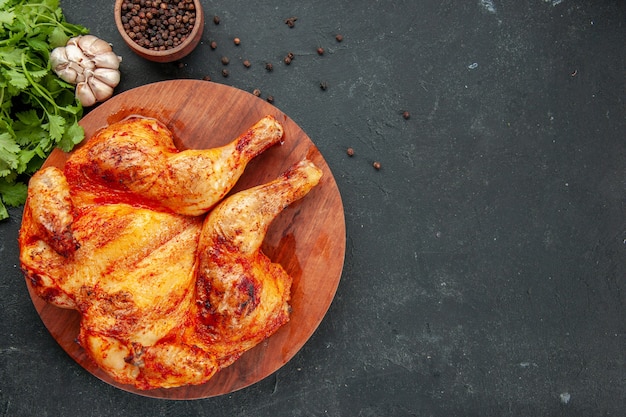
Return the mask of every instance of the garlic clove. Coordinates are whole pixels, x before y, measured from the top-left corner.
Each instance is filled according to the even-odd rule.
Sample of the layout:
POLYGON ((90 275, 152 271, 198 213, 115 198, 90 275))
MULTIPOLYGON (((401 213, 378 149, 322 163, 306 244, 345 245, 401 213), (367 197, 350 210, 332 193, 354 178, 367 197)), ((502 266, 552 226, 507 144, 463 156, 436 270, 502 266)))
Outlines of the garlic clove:
POLYGON ((51 51, 50 56, 50 63, 52 68, 56 72, 65 68, 70 62, 67 57, 65 47, 57 47, 51 51))
POLYGON ((101 53, 93 57, 92 61, 95 66, 101 68, 107 68, 117 70, 122 60, 121 56, 117 56, 113 51, 101 53))
POLYGON ((85 68, 79 64, 74 62, 70 62, 67 68, 70 70, 74 71, 76 74, 76 78, 73 84, 76 84, 85 80, 88 72, 91 72, 91 70, 85 68))
POLYGON ((75 37, 73 37, 68 40, 65 46, 70 45, 78 46, 78 40, 79 36, 75 37))
POLYGON ((72 61, 79 64, 85 68, 91 69, 95 67, 94 63, 86 56, 83 53, 81 49, 77 45, 73 44, 67 44, 65 48, 66 55, 69 61, 72 61))
POLYGON ((78 82, 79 74, 73 69, 69 67, 66 67, 66 68, 55 70, 55 73, 63 80, 71 84, 75 84, 78 82))
POLYGON ((90 77, 87 79, 87 83, 91 89, 96 99, 96 101, 101 102, 106 100, 112 96, 114 91, 113 87, 107 84, 99 79, 95 77, 90 77))
POLYGON ((77 37, 76 42, 83 52, 83 53, 89 57, 93 57, 106 52, 112 52, 112 48, 110 44, 103 40, 93 35, 85 35, 77 37))
POLYGON ((107 68, 97 68, 92 72, 93 76, 103 82, 112 87, 116 87, 120 81, 120 74, 119 70, 107 68))
POLYGON ((85 68, 81 65, 78 63, 71 61, 70 61, 67 67, 77 72, 77 73, 81 73, 85 72, 85 68))
POLYGON ((97 101, 96 97, 88 83, 84 81, 77 84, 75 94, 76 97, 81 103, 84 107, 88 107, 94 105, 97 101))

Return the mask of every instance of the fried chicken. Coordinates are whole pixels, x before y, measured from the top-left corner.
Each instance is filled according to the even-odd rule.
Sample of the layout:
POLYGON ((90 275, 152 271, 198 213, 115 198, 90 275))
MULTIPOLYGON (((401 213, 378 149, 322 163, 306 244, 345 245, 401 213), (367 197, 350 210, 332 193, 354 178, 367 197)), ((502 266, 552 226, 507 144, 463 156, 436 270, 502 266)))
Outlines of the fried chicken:
POLYGON ((177 151, 171 133, 157 120, 145 118, 131 118, 103 129, 68 159, 64 171, 51 167, 40 170, 31 180, 19 238, 21 267, 35 292, 56 306, 78 310, 81 315, 79 342, 95 363, 115 380, 141 389, 162 388, 205 383, 220 369, 231 364, 245 352, 272 334, 288 320, 291 278, 279 264, 274 263, 259 250, 270 223, 285 207, 306 195, 320 180, 321 170, 308 160, 302 160, 274 181, 233 194, 223 201, 251 159, 282 139, 282 127, 273 117, 266 117, 230 143, 215 149, 177 151))

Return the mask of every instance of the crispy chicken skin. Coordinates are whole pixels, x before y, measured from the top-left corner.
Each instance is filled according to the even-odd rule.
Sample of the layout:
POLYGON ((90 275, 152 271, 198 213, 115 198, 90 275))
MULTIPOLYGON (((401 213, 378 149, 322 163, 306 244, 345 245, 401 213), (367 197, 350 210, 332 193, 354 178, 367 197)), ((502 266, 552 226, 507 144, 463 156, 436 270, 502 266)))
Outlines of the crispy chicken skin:
POLYGON ((203 383, 274 332, 288 320, 291 277, 262 253, 260 247, 270 223, 285 207, 304 196, 320 181, 321 170, 308 160, 301 161, 273 181, 232 195, 221 201, 238 179, 249 160, 282 138, 282 127, 271 117, 266 117, 232 142, 220 148, 179 152, 174 148, 171 133, 155 119, 132 118, 105 128, 70 157, 64 171, 49 166, 32 176, 19 239, 21 267, 35 292, 45 300, 59 307, 78 310, 81 315, 79 342, 89 356, 116 381, 143 389, 164 388, 203 383))

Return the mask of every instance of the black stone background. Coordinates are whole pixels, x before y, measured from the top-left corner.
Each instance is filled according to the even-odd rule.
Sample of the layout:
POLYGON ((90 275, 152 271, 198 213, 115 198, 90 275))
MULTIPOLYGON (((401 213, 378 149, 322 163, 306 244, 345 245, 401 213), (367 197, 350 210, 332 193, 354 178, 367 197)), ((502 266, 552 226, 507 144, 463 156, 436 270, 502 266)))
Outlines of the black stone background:
POLYGON ((171 401, 146 398, 111 387, 90 375, 65 354, 46 330, 32 306, 18 264, 17 234, 22 208, 11 209, 11 219, 0 223, 0 416, 8 416, 538 416, 623 416, 626 411, 626 142, 626 2, 618 0, 433 0, 203 1, 207 21, 202 42, 193 54, 174 64, 152 64, 133 55, 114 28, 113 1, 62 0, 67 20, 90 27, 92 33, 113 43, 116 52, 123 57, 121 91, 155 81, 209 76, 216 82, 275 97, 274 104, 297 122, 318 146, 335 174, 345 206, 347 249, 341 283, 332 306, 316 333, 292 361, 263 381, 227 396, 195 401, 171 401), (230 57, 229 78, 222 77, 221 56, 230 57), (296 55, 290 67, 281 62, 288 51, 296 55), (295 27, 289 28, 283 20, 297 15, 295 27), (274 72, 266 72, 264 62, 273 62, 274 72), (252 68, 243 68, 242 59, 250 59, 252 68), (213 39, 219 44, 215 52, 208 46, 213 39), (356 155, 347 157, 346 148, 353 147, 356 155), (222 23, 214 25, 212 15, 219 15, 222 23))

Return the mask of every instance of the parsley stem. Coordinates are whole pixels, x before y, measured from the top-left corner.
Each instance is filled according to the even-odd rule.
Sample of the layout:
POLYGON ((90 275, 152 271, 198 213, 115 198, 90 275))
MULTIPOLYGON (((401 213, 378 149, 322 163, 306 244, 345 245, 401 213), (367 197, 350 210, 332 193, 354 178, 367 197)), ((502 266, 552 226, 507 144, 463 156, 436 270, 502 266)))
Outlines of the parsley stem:
POLYGON ((41 86, 40 84, 35 82, 31 76, 26 66, 26 54, 23 53, 21 56, 21 61, 23 72, 25 76, 33 88, 45 99, 52 105, 55 110, 55 114, 57 114, 58 105, 52 97, 49 91, 41 86))

